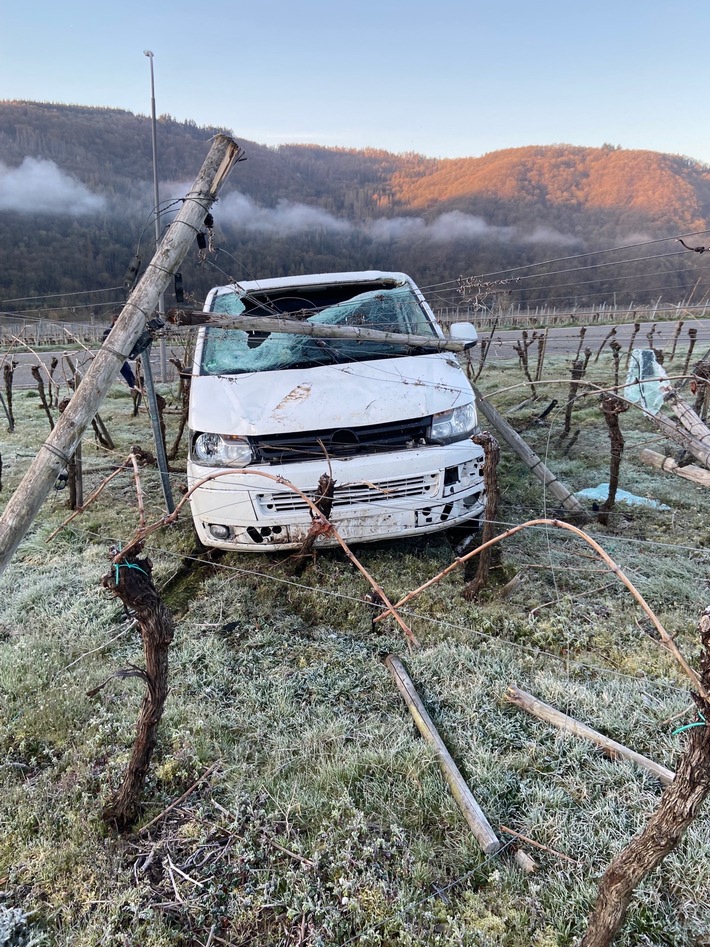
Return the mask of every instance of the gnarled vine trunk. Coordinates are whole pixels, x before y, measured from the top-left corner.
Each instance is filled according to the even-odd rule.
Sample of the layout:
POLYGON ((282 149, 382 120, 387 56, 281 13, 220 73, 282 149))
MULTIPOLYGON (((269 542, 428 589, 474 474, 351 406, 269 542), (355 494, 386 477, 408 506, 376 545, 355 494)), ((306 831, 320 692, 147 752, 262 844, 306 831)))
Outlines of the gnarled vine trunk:
MULTIPOLYGON (((710 703, 694 692, 693 697, 701 715, 698 725, 687 729, 687 745, 679 763, 673 783, 665 789, 658 807, 644 828, 610 864, 601 880, 596 901, 589 919, 588 928, 579 947, 606 947, 612 943, 623 922, 635 888, 678 844, 699 811, 710 790, 710 703)), ((701 656, 701 680, 706 692, 710 686, 710 607, 705 610, 700 622, 700 631, 703 648, 701 656)))

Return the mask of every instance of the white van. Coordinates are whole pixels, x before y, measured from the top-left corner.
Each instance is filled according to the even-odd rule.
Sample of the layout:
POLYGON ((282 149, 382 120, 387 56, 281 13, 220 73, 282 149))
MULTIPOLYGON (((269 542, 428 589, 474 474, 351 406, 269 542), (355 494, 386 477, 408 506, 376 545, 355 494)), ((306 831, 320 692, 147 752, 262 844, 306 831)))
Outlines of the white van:
MULTIPOLYGON (((310 507, 288 484, 315 499, 320 476, 328 473, 336 481, 330 520, 345 540, 354 543, 420 535, 479 518, 484 511, 483 452, 470 438, 478 430, 474 394, 454 354, 388 342, 325 338, 232 328, 202 327, 196 345, 189 409, 188 487, 204 481, 191 495, 191 510, 198 535, 203 544, 231 550, 295 549, 304 542, 312 522, 310 507), (242 468, 242 473, 224 474, 227 468, 242 468)), ((437 339, 445 336, 414 281, 403 273, 367 271, 251 281, 212 288, 204 306, 206 312, 232 315, 280 317, 318 325, 355 326, 437 339)), ((475 341, 475 328, 460 323, 451 334, 475 341)), ((316 545, 333 545, 337 540, 325 533, 316 545)))

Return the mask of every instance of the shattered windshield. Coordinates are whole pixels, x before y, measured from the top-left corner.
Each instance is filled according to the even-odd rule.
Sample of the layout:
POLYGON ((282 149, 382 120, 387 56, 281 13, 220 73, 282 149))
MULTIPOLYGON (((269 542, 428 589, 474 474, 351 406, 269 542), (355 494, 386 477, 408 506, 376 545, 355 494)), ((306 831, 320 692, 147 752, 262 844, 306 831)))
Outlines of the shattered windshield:
MULTIPOLYGON (((205 333, 201 364, 201 372, 208 375, 245 373, 300 368, 415 354, 421 350, 404 345, 372 341, 324 339, 274 332, 249 332, 238 329, 208 328, 205 333)), ((283 313, 288 318, 296 318, 306 323, 357 327, 413 335, 436 337, 434 328, 411 289, 401 286, 365 292, 339 303, 313 312, 305 318, 307 310, 283 313)), ((245 305, 237 294, 226 293, 216 297, 214 311, 236 315, 245 312, 245 305)))

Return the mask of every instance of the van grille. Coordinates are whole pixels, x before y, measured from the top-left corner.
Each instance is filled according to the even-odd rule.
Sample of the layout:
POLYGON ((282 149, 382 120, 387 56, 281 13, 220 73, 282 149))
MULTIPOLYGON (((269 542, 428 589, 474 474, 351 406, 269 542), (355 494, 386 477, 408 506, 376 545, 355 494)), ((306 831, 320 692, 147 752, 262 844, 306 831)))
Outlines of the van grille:
POLYGON ((256 463, 274 465, 311 460, 322 459, 326 456, 342 458, 397 450, 421 445, 426 439, 432 418, 408 420, 367 426, 329 429, 309 432, 277 434, 257 437, 249 439, 255 455, 256 463))
MULTIPOLYGON (((333 506, 340 507, 372 502, 415 497, 436 497, 438 493, 440 473, 435 472, 414 477, 393 479, 374 484, 370 483, 336 484, 333 506)), ((299 495, 291 491, 256 494, 256 501, 263 515, 287 512, 307 512, 311 510, 299 495)), ((316 493, 309 490, 306 495, 315 500, 316 493)))

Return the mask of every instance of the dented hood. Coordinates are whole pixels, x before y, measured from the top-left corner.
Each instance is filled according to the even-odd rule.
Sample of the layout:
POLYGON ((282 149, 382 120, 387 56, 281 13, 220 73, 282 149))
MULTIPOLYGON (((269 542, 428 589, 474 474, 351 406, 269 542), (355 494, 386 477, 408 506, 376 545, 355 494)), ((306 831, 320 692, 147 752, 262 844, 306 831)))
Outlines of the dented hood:
POLYGON ((189 424, 192 430, 234 435, 253 436, 358 426, 425 417, 473 401, 473 394, 466 378, 455 359, 450 354, 431 354, 316 367, 311 369, 287 370, 225 376, 193 376, 190 399, 189 424))

